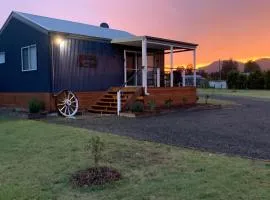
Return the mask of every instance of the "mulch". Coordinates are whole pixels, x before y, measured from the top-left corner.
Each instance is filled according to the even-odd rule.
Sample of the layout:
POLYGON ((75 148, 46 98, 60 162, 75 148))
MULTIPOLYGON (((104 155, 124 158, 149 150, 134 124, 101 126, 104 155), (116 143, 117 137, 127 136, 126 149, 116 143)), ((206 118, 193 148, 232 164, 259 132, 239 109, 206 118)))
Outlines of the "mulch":
POLYGON ((120 180, 121 179, 121 175, 117 170, 106 167, 97 167, 93 168, 90 168, 86 170, 80 171, 73 175, 72 176, 71 181, 74 186, 79 187, 88 187, 98 185, 102 185, 116 181, 120 180))

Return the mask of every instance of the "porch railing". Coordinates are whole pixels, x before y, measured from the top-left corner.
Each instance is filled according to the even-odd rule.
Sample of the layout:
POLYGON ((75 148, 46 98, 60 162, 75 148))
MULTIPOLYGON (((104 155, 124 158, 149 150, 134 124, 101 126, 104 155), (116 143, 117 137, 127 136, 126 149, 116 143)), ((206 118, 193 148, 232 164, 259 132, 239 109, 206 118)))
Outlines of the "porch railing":
POLYGON ((143 67, 139 68, 138 68, 134 74, 130 77, 129 77, 127 81, 123 83, 117 91, 117 115, 120 116, 121 108, 122 110, 121 97, 122 90, 133 78, 134 80, 135 76, 137 76, 139 72, 142 72, 143 68, 143 67))

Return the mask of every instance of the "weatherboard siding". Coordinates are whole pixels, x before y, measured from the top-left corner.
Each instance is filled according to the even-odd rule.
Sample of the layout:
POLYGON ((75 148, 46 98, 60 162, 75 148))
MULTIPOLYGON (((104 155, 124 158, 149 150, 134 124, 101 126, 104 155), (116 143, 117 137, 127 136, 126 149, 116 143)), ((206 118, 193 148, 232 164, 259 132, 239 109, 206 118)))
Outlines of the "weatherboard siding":
POLYGON ((13 18, 8 25, 4 30, 0 36, 0 52, 5 52, 6 63, 0 65, 0 92, 50 92, 51 83, 50 78, 50 70, 49 45, 49 39, 48 35, 44 34, 14 18, 13 18), (32 45, 36 43, 37 49, 37 71, 22 72, 21 55, 21 48, 27 46, 32 45))
POLYGON ((107 41, 103 41, 87 40, 72 38, 65 38, 63 44, 59 45, 54 44, 53 50, 54 74, 54 92, 57 92, 66 89, 76 92, 99 91, 107 90, 110 86, 119 86, 123 84, 124 80, 124 68, 123 49, 114 46, 107 41), (79 55, 86 55, 94 55, 97 59, 97 63, 96 67, 79 67, 79 55))

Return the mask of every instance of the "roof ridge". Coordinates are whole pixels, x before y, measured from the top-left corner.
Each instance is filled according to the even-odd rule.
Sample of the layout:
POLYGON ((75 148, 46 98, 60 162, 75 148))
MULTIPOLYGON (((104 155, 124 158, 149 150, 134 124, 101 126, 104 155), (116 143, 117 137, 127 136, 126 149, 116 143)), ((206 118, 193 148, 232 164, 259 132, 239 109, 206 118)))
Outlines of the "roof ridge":
MULTIPOLYGON (((30 15, 36 17, 46 18, 52 20, 56 20, 64 22, 68 22, 82 25, 87 26, 89 26, 100 29, 101 30, 107 30, 107 29, 115 31, 119 31, 131 34, 129 32, 122 30, 111 28, 104 28, 96 25, 84 23, 76 21, 69 20, 56 18, 46 16, 38 15, 30 13, 28 13, 17 11, 13 11, 13 12, 18 14, 23 17, 26 18, 32 22, 35 22, 33 23, 37 24, 36 22, 32 20, 28 17, 25 15, 30 15)), ((47 28, 49 27, 42 27, 45 28, 48 30, 51 30, 47 28)))

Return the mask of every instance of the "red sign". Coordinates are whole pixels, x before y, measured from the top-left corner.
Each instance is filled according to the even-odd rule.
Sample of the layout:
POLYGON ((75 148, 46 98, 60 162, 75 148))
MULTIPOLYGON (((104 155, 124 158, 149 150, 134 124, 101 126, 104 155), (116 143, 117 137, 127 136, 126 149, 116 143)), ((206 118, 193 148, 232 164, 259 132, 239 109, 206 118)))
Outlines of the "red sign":
POLYGON ((91 68, 95 68, 97 65, 97 57, 94 55, 84 54, 86 55, 79 55, 79 66, 82 67, 91 68))

